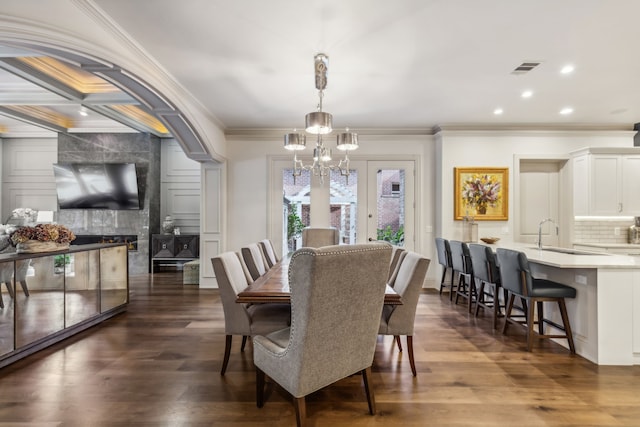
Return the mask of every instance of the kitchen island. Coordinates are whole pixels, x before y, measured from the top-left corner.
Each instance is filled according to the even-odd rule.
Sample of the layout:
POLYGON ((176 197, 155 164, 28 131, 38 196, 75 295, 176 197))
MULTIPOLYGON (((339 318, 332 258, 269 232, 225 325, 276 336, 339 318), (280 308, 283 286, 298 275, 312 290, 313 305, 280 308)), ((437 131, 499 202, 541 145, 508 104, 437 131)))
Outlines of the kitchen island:
MULTIPOLYGON (((577 292, 576 298, 566 300, 570 320, 576 348, 578 354, 599 365, 629 365, 640 364, 640 258, 621 255, 612 255, 587 251, 559 248, 545 247, 541 250, 531 244, 513 243, 500 243, 496 245, 487 245, 494 249, 500 247, 522 251, 528 256, 533 276, 539 278, 545 278, 574 287, 577 292)), ((556 321, 560 321, 560 313, 556 306, 546 304, 544 313, 556 321)), ((568 348, 566 340, 556 340, 560 344, 568 348)))

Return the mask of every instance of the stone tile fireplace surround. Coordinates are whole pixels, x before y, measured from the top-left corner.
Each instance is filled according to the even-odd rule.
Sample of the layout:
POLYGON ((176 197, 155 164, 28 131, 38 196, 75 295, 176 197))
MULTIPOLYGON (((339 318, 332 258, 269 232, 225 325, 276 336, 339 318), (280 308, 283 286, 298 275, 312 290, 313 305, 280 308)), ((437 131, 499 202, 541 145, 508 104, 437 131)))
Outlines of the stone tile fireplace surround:
POLYGON ((96 163, 127 162, 136 164, 141 210, 74 209, 59 210, 57 222, 70 228, 75 234, 87 239, 114 236, 137 236, 137 251, 129 251, 129 274, 149 273, 149 262, 150 236, 155 233, 159 233, 160 225, 160 139, 152 135, 146 134, 58 134, 58 162, 92 162, 96 163))

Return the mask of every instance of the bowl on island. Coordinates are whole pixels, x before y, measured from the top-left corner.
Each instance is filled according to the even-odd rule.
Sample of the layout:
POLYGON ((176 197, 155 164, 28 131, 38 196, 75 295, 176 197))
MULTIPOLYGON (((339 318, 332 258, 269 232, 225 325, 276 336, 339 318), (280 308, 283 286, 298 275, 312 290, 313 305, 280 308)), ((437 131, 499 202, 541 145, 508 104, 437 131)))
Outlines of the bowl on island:
POLYGON ((480 240, 488 244, 493 244, 499 241, 501 239, 498 237, 484 237, 480 238, 480 240))

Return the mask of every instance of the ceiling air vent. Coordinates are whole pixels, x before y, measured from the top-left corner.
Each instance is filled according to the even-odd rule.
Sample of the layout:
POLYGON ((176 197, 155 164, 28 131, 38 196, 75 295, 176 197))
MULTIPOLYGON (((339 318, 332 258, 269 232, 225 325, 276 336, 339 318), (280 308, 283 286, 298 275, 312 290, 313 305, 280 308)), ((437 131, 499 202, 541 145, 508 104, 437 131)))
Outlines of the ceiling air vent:
POLYGON ((541 64, 541 62, 529 61, 527 62, 523 62, 512 71, 512 74, 524 74, 529 72, 541 64))

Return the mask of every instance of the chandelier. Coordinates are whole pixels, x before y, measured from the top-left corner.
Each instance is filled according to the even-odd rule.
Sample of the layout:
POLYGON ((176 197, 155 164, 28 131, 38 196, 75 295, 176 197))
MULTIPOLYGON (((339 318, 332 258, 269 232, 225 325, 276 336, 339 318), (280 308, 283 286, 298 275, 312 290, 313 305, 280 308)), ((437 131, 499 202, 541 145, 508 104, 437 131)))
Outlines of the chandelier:
POLYGON ((331 150, 324 145, 323 136, 332 133, 332 114, 322 111, 322 105, 324 93, 327 83, 328 56, 319 52, 314 58, 315 72, 315 85, 318 92, 319 100, 316 111, 307 114, 305 118, 305 132, 316 136, 316 142, 313 154, 313 163, 305 164, 297 156, 297 152, 306 148, 306 135, 295 131, 284 136, 284 148, 294 152, 294 166, 292 174, 295 182, 296 177, 301 175, 303 170, 312 171, 314 175, 319 177, 321 183, 331 170, 339 170, 342 176, 346 176, 347 182, 350 173, 348 152, 358 148, 358 138, 356 133, 350 132, 348 128, 344 132, 337 135, 337 149, 344 152, 344 157, 337 164, 332 163, 331 150))

